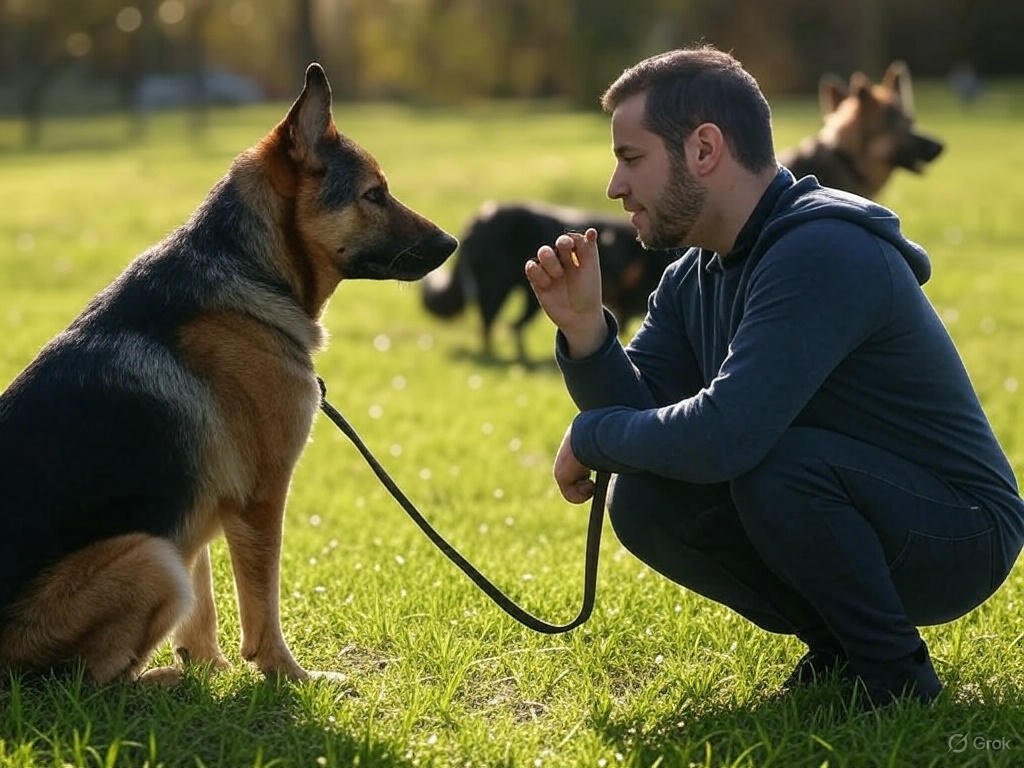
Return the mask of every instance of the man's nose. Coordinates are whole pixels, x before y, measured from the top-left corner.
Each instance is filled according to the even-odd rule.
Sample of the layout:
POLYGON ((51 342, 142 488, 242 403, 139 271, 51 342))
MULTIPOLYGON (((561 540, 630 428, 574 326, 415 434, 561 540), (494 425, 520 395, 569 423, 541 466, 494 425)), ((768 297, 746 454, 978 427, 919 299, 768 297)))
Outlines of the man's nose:
POLYGON ((616 169, 609 180, 606 192, 607 197, 611 199, 619 199, 625 197, 626 193, 626 186, 620 177, 618 169, 616 169))

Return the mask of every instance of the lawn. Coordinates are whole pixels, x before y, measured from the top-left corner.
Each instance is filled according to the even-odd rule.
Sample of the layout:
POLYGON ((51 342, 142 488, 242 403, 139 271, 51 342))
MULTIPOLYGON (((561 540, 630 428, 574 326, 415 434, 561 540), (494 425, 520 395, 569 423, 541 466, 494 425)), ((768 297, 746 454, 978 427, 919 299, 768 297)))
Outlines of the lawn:
MULTIPOLYGON (((606 525, 596 610, 590 622, 567 636, 534 635, 503 615, 419 533, 341 435, 321 417, 293 479, 281 576, 284 633, 303 666, 342 672, 345 683, 265 681, 238 657, 239 630, 226 548, 219 542, 213 552, 222 645, 235 667, 215 676, 192 670, 180 690, 164 691, 118 683, 97 690, 75 676, 37 679, 6 673, 0 681, 0 765, 149 766, 622 766, 1018 766, 1024 764, 1024 565, 983 607, 957 622, 923 630, 948 691, 934 707, 902 706, 883 713, 859 714, 827 687, 778 698, 774 692, 802 650, 794 640, 762 632, 724 608, 670 584, 623 551, 606 525)), ((586 511, 561 501, 550 478, 551 459, 574 409, 551 361, 552 329, 541 317, 526 337, 535 366, 515 364, 511 334, 497 335, 497 359, 480 357, 475 316, 444 323, 423 313, 417 286, 355 281, 341 285, 323 319, 332 343, 316 360, 332 397, 402 487, 452 543, 531 610, 559 623, 573 616, 580 598, 586 511)), ((160 115, 137 145, 122 142, 127 125, 119 116, 50 123, 38 152, 19 150, 20 125, 0 121, 0 387, 5 385, 132 257, 183 221, 240 150, 256 141, 282 116, 285 105, 214 112, 203 138, 191 139, 186 115, 160 115)), ((929 249, 936 269, 927 291, 950 329, 1019 478, 1024 476, 1024 201, 1021 88, 993 87, 982 102, 965 109, 936 87, 917 94, 920 125, 947 142, 947 150, 925 177, 898 174, 881 199, 900 213, 906 233, 929 249)), ((568 113, 547 105, 480 105, 457 111, 340 104, 334 110, 339 127, 378 156, 397 196, 454 233, 485 199, 543 199, 616 211, 603 194, 611 164, 607 119, 599 113, 568 113)), ((776 103, 777 144, 784 147, 817 127, 812 100, 776 103)))

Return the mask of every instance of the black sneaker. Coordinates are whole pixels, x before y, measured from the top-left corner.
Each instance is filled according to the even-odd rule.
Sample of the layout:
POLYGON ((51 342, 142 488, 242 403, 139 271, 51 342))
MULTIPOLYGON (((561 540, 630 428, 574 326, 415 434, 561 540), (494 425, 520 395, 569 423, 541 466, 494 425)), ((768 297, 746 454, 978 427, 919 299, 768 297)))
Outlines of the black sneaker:
POLYGON ((926 644, 922 641, 921 645, 911 654, 891 661, 883 662, 851 658, 844 676, 855 685, 869 707, 877 708, 886 706, 899 699, 904 698, 922 703, 929 703, 937 698, 943 687, 932 665, 926 644))
POLYGON ((791 673, 782 685, 782 690, 789 690, 822 682, 844 668, 847 662, 845 654, 839 649, 830 648, 810 648, 799 660, 791 673))

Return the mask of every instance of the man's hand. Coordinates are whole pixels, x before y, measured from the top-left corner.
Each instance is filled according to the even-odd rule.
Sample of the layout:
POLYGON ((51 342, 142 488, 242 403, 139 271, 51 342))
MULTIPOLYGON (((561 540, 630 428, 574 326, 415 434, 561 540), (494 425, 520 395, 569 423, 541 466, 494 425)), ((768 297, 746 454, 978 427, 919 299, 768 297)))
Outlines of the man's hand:
POLYGON ((553 247, 546 245, 539 248, 536 259, 527 262, 525 268, 526 275, 544 311, 562 332, 568 342, 570 356, 576 358, 585 357, 597 350, 606 339, 608 331, 603 312, 601 282, 596 230, 590 227, 585 234, 569 233, 558 237, 553 247))
POLYGON ((554 477, 561 493, 567 501, 578 504, 586 501, 594 495, 595 484, 590 478, 590 469, 580 463, 573 452, 571 444, 571 426, 565 433, 554 462, 553 471, 554 477))

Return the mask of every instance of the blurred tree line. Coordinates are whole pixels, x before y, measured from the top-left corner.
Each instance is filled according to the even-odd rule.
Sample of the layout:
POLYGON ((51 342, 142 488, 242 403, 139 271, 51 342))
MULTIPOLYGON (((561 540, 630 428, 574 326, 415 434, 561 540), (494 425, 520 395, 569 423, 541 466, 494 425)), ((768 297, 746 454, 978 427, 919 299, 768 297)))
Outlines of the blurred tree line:
POLYGON ((1020 74, 1024 67, 1016 49, 1024 33, 1024 4, 1018 0, 580 0, 0 0, 0 107, 34 117, 59 105, 46 103, 52 84, 73 73, 81 85, 104 83, 121 107, 134 108, 140 83, 158 73, 193 78, 197 102, 204 100, 203 72, 215 68, 251 76, 271 98, 292 96, 307 62, 316 59, 325 64, 339 98, 392 98, 431 103, 450 103, 489 97, 565 98, 578 105, 594 105, 600 92, 624 67, 651 53, 704 40, 736 53, 769 94, 811 91, 824 70, 845 75, 859 68, 877 77, 890 59, 904 58, 917 76, 945 76, 953 66, 967 62, 982 76, 1020 74))

